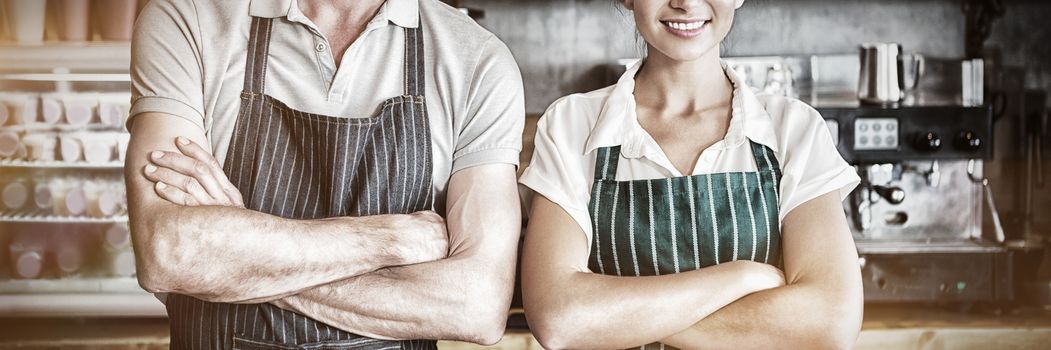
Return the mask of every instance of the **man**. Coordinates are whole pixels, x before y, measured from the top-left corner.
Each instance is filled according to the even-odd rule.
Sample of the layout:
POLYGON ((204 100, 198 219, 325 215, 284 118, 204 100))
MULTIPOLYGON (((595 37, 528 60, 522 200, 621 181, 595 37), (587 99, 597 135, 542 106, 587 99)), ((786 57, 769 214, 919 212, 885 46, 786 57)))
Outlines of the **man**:
POLYGON ((511 297, 520 220, 515 177, 523 123, 522 83, 516 64, 503 43, 465 16, 436 0, 250 0, 153 0, 141 12, 132 46, 133 107, 128 126, 132 134, 125 171, 140 284, 149 292, 165 293, 173 348, 431 348, 435 338, 493 344, 501 338, 511 297))

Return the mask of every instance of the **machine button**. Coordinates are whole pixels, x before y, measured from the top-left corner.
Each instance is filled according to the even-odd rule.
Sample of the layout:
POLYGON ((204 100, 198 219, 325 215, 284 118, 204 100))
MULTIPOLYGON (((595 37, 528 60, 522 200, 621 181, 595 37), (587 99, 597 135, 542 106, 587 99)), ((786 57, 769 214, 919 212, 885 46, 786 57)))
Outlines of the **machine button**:
POLYGON ((868 131, 869 127, 867 123, 866 123, 863 122, 858 125, 858 131, 859 131, 863 132, 868 131))
POLYGON ((861 136, 859 139, 859 144, 862 145, 868 145, 869 141, 869 138, 866 136, 861 136))
POLYGON ((886 130, 892 132, 896 130, 897 128, 895 123, 888 123, 886 127, 886 130))
POLYGON ((962 131, 957 136, 955 143, 955 147, 959 150, 963 151, 974 152, 980 150, 982 145, 982 139, 977 136, 974 132, 968 131, 962 131))
POLYGON ((937 133, 931 132, 927 132, 920 135, 916 140, 914 145, 919 151, 924 152, 933 152, 938 151, 941 147, 942 142, 940 138, 937 133))
POLYGON ((876 123, 872 125, 872 130, 875 132, 880 132, 882 128, 882 127, 880 124, 876 123))
POLYGON ((877 146, 881 146, 883 143, 883 139, 879 136, 874 136, 872 140, 874 145, 877 146))
POLYGON ((887 136, 885 140, 888 146, 896 147, 897 145, 897 140, 895 136, 887 136))

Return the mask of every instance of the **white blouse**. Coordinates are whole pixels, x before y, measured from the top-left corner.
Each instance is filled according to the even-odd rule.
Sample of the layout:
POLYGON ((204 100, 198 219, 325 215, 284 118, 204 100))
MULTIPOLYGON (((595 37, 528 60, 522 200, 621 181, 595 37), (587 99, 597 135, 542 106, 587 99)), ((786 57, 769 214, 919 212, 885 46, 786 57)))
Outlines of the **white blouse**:
MULTIPOLYGON (((641 180, 684 176, 673 165, 657 143, 638 123, 634 94, 635 76, 642 63, 638 63, 625 72, 615 85, 595 91, 563 97, 552 104, 538 122, 533 157, 520 179, 523 197, 527 209, 533 195, 538 193, 560 206, 578 223, 590 243, 592 227, 588 206, 593 182, 597 148, 621 145, 621 154, 616 177, 618 181, 641 180)), ((712 145, 701 154, 691 175, 757 170, 748 139, 771 148, 781 166, 783 174, 780 184, 779 223, 793 209, 803 203, 832 191, 839 191, 841 199, 846 197, 860 181, 856 172, 839 154, 823 119, 817 111, 799 100, 776 95, 756 94, 745 83, 741 76, 723 62, 723 67, 734 86, 730 124, 725 138, 712 145)))

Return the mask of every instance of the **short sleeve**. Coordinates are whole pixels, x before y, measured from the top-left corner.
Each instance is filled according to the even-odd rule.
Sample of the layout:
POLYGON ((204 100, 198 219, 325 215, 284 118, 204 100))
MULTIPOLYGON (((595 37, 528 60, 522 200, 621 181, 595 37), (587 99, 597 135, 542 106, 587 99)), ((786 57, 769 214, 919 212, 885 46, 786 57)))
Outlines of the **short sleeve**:
POLYGON ((203 65, 198 18, 192 1, 172 0, 152 0, 145 6, 136 21, 131 47, 131 73, 132 105, 128 122, 129 129, 136 115, 149 112, 160 112, 182 118, 204 128, 203 65))
POLYGON ((461 125, 453 156, 452 172, 479 165, 499 163, 518 166, 525 118, 523 82, 517 64, 507 47, 494 36, 487 40, 480 54, 478 63, 474 70, 469 87, 465 118, 459 124, 461 125))
POLYGON ((789 212, 806 202, 831 192, 837 191, 842 201, 859 184, 860 179, 853 167, 846 163, 838 151, 824 120, 816 110, 798 101, 793 101, 794 106, 788 107, 799 112, 789 116, 785 123, 793 126, 785 126, 799 129, 789 132, 788 142, 782 142, 783 172, 781 185, 780 219, 783 220, 789 212))
POLYGON ((574 132, 578 133, 589 128, 575 128, 576 125, 555 125, 551 120, 556 119, 565 120, 567 116, 559 116, 556 108, 552 106, 538 122, 532 158, 519 180, 522 187, 522 197, 527 211, 535 195, 539 194, 561 207, 578 223, 584 233, 590 237, 591 233, 591 220, 587 206, 590 198, 589 192, 592 176, 583 165, 589 161, 579 151, 584 148, 575 140, 585 139, 579 136, 573 137, 574 132))

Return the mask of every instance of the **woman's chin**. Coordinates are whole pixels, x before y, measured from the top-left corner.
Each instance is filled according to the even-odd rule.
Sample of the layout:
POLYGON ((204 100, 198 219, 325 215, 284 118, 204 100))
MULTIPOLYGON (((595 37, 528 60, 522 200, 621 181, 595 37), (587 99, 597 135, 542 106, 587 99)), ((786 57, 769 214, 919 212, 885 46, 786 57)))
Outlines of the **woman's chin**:
POLYGON ((700 60, 711 54, 713 50, 718 47, 714 45, 668 45, 669 47, 663 49, 658 47, 651 47, 650 55, 654 55, 653 49, 655 49, 667 59, 676 62, 692 62, 700 60))

